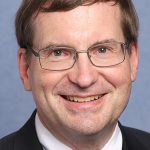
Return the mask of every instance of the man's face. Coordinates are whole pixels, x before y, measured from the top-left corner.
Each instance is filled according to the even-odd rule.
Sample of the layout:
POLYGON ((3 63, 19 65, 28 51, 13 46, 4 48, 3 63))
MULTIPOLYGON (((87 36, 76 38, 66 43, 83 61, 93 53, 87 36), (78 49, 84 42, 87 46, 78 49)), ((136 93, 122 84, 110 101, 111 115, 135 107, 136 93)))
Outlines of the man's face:
MULTIPOLYGON (((85 135, 102 132, 107 129, 116 124, 118 118, 127 105, 131 88, 131 82, 136 78, 137 58, 137 49, 132 45, 132 53, 130 56, 126 52, 126 57, 124 62, 118 65, 111 67, 96 67, 92 65, 86 53, 80 53, 78 59, 73 68, 63 71, 50 71, 41 69, 38 58, 33 56, 32 55, 29 69, 25 64, 25 60, 20 57, 23 53, 21 48, 19 52, 19 64, 21 76, 24 82, 24 85, 27 90, 31 90, 36 103, 39 116, 45 126, 56 135, 64 132, 66 135, 68 132, 85 135), (76 101, 82 98, 83 102, 81 103, 69 100, 72 96, 76 101), (92 101, 92 98, 97 100, 92 101), (91 100, 86 102, 87 99, 91 100)), ((81 6, 69 11, 64 12, 40 13, 33 24, 34 28, 34 34, 33 49, 41 49, 52 43, 66 45, 73 47, 78 51, 85 50, 98 41, 113 40, 121 42, 125 42, 125 41, 121 27, 121 14, 118 6, 113 6, 109 3, 100 3, 89 6, 81 6)))

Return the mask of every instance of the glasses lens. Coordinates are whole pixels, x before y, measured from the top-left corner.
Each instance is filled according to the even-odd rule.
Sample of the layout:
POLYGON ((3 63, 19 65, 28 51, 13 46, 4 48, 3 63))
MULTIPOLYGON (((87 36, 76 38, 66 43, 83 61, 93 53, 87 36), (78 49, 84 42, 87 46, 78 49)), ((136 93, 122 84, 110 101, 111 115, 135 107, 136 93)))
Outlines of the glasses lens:
POLYGON ((112 42, 111 43, 107 43, 99 44, 90 48, 89 51, 89 56, 92 63, 96 66, 102 67, 105 66, 110 66, 118 64, 124 61, 125 57, 125 49, 123 44, 122 43, 112 42))
POLYGON ((47 49, 43 50, 42 49, 39 53, 40 57, 40 62, 41 66, 43 69, 54 70, 63 70, 68 69, 72 67, 75 61, 74 59, 75 53, 73 49, 64 47, 54 47, 52 48, 47 49))
MULTIPOLYGON (((95 45, 89 48, 87 52, 90 60, 92 63, 94 65, 98 67, 106 67, 116 65, 121 63, 125 60, 125 56, 126 48, 124 43, 114 42, 110 42, 108 43, 104 43, 95 45)), ((74 48, 53 46, 53 47, 48 48, 43 50, 40 50, 38 54, 41 67, 44 69, 49 70, 64 70, 72 68, 75 62, 78 57, 77 53, 81 53, 80 52, 76 52, 76 50, 72 49, 74 48)))

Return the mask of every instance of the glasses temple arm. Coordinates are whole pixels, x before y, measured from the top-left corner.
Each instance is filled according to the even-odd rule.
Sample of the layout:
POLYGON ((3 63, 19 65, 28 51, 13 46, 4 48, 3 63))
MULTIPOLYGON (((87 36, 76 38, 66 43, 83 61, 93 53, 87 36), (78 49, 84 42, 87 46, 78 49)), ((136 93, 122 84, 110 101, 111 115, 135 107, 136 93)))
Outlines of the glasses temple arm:
POLYGON ((39 57, 39 53, 34 50, 31 48, 27 46, 27 49, 31 51, 32 53, 33 54, 35 55, 33 56, 39 57))

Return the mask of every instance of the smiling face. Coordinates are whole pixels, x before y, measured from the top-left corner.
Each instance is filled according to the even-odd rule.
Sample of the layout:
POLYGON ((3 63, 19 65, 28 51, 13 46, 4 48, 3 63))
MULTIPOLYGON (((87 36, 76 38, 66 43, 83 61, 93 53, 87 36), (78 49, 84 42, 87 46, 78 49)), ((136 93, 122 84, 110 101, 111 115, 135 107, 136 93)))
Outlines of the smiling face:
MULTIPOLYGON (((118 118, 127 105, 130 93, 132 81, 135 79, 138 59, 137 56, 137 49, 132 45, 132 53, 130 56, 126 52, 126 57, 124 62, 116 66, 99 68, 92 65, 86 53, 80 53, 78 59, 73 68, 63 71, 50 71, 41 69, 38 58, 33 56, 31 58, 30 69, 25 61, 24 56, 25 50, 20 48, 18 56, 20 72, 24 85, 27 90, 31 90, 36 103, 39 116, 44 125, 57 137, 61 139, 75 137, 72 135, 88 135, 99 134, 101 133, 106 136, 113 130, 118 118)), ((41 49, 52 43, 73 47, 78 51, 85 50, 96 42, 100 42, 106 40, 112 40, 121 42, 125 42, 125 41, 121 27, 120 19, 121 15, 118 5, 113 6, 109 3, 98 3, 90 6, 81 6, 69 11, 64 12, 42 13, 39 14, 34 23, 34 39, 33 41, 34 49, 41 49)))

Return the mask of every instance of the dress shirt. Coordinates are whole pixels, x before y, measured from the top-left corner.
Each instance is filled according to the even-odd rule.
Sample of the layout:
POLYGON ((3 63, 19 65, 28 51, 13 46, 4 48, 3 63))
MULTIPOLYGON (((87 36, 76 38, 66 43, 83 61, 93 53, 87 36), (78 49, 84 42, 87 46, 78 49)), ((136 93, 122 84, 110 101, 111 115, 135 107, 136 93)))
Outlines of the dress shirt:
MULTIPOLYGON (((36 113, 35 122, 35 126, 38 138, 43 147, 43 150, 71 150, 71 148, 64 144, 60 141, 47 130, 49 129, 46 129, 40 120, 37 114, 36 113)), ((109 140, 102 149, 103 150, 122 150, 122 135, 119 127, 117 123, 115 130, 114 131, 114 132, 109 140)))

